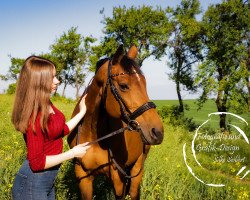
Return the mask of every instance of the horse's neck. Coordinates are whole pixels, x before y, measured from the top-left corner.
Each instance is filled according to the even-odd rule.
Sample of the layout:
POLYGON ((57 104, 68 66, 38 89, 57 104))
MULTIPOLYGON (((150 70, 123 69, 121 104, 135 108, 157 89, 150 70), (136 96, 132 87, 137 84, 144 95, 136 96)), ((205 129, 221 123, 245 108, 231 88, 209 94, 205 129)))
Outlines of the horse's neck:
POLYGON ((103 117, 100 117, 101 105, 101 100, 100 91, 101 89, 97 83, 97 80, 95 79, 94 78, 88 90, 88 102, 86 102, 87 106, 87 112, 84 118, 83 125, 82 129, 83 128, 82 132, 83 132, 82 136, 84 139, 84 141, 92 141, 96 139, 97 139, 97 132, 98 120, 99 120, 103 117))
POLYGON ((85 139, 85 140, 90 141, 96 140, 97 138, 96 130, 99 116, 99 112, 98 112, 100 105, 96 105, 93 111, 91 112, 87 112, 84 118, 83 125, 83 134, 82 134, 85 139))
POLYGON ((100 100, 99 104, 96 104, 94 110, 91 112, 90 112, 85 116, 83 126, 86 133, 85 135, 85 139, 88 139, 88 141, 92 141, 104 136, 112 132, 117 130, 122 127, 123 127, 123 124, 120 119, 114 119, 112 118, 107 114, 101 101, 100 100))

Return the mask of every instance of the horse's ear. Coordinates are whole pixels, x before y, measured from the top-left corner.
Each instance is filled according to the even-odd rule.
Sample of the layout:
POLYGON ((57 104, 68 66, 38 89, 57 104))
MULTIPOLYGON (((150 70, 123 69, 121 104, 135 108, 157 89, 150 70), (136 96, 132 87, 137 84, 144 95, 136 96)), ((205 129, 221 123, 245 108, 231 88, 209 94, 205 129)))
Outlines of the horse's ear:
POLYGON ((119 62, 120 62, 121 59, 124 53, 124 50, 123 45, 120 45, 113 56, 112 63, 114 65, 119 62))
POLYGON ((132 45, 129 50, 127 54, 128 57, 132 59, 135 59, 137 57, 138 51, 136 46, 134 45, 132 45))

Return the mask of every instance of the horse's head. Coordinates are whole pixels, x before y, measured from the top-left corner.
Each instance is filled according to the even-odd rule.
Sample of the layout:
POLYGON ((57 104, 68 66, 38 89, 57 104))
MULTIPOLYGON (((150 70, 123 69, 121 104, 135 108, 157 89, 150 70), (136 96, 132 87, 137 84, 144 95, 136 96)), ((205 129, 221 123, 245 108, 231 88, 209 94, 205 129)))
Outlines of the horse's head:
POLYGON ((114 55, 112 59, 104 63, 104 66, 99 69, 95 77, 97 83, 101 88, 100 94, 105 108, 108 115, 114 118, 121 118, 130 128, 141 132, 142 141, 146 144, 152 145, 161 143, 163 139, 163 126, 155 107, 154 103, 150 102, 146 89, 146 81, 144 76, 135 61, 137 54, 137 48, 134 46, 131 47, 126 55, 124 55, 123 48, 120 46, 114 55))

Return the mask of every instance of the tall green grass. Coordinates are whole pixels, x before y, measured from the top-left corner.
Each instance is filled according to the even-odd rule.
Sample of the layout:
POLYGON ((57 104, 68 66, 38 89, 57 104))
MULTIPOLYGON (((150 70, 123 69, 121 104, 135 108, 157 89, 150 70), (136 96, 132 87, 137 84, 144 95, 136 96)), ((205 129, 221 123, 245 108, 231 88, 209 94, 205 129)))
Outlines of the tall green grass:
POLYGON ((13 96, 5 95, 0 95, 0 152, 0 199, 11 199, 10 194, 13 182, 14 175, 21 164, 25 157, 25 144, 21 134, 15 131, 14 127, 11 123, 11 110, 13 103, 13 96))
MULTIPOLYGON (((249 177, 243 181, 239 181, 239 177, 235 177, 235 173, 229 173, 227 169, 223 173, 218 166, 214 169, 210 169, 205 165, 212 165, 217 164, 212 162, 209 154, 205 154, 198 159, 201 161, 204 168, 199 167, 195 162, 191 152, 191 143, 194 134, 185 130, 181 127, 173 127, 166 122, 165 123, 165 137, 163 143, 158 146, 153 146, 146 161, 144 177, 141 185, 142 199, 152 200, 159 199, 182 199, 186 200, 191 199, 207 200, 214 199, 214 200, 221 199, 227 200, 232 199, 249 199, 250 195, 250 181, 249 177), (202 180, 206 183, 210 183, 225 184, 225 187, 212 187, 205 185, 194 178, 188 170, 184 162, 183 153, 183 145, 186 143, 188 166, 192 167, 194 173, 202 180)), ((234 165, 228 164, 226 168, 235 170, 238 169, 236 162, 234 165)), ((248 161, 249 163, 250 153, 248 153, 248 161)), ((246 150, 250 150, 249 146, 246 150)), ((248 170, 250 166, 248 163, 248 170)))
MULTIPOLYGON (((191 142, 195 132, 189 132, 180 126, 174 127, 169 123, 168 119, 164 119, 165 137, 163 143, 158 146, 152 146, 145 164, 145 170, 141 186, 141 199, 149 200, 162 199, 170 200, 175 199, 195 199, 215 200, 220 199, 227 200, 250 199, 250 174, 244 180, 240 180, 239 177, 234 177, 238 169, 243 166, 243 163, 237 163, 221 165, 217 163, 212 162, 213 155, 207 153, 199 154, 198 158, 204 168, 202 168, 196 164, 191 153, 191 142), (212 187, 202 184, 193 177, 188 170, 184 162, 182 150, 185 142, 187 146, 187 161, 197 176, 208 183, 223 183, 226 187, 212 187)), ((0 199, 11 200, 11 189, 15 175, 23 161, 25 159, 26 149, 22 134, 15 131, 10 119, 13 102, 13 96, 5 95, 0 95, 0 195, 0 199)), ((79 191, 74 176, 73 163, 69 161, 62 164, 56 183, 57 200, 74 200, 79 199, 79 191)), ((95 185, 95 199, 113 199, 114 196, 112 192, 111 185, 104 178, 99 177, 95 185)), ((56 98, 52 100, 57 107, 64 113, 67 119, 69 119, 76 103, 66 99, 60 99, 56 98)), ((206 112, 214 112, 212 107, 213 101, 202 111, 196 112, 194 101, 186 102, 190 104, 189 115, 201 120, 206 119, 206 112)), ((249 169, 250 150, 249 145, 245 145, 242 141, 238 141, 241 149, 240 154, 247 156, 247 169, 249 169)), ((173 103, 177 103, 177 101, 170 102, 166 101, 162 101, 155 104, 167 105, 173 103)), ((64 149, 69 148, 64 140, 64 149)))

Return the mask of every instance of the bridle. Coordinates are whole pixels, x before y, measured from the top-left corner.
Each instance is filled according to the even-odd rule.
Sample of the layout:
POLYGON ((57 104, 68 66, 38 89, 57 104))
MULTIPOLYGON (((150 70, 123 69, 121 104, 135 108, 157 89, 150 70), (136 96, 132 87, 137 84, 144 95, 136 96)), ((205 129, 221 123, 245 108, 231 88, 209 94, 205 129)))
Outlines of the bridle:
MULTIPOLYGON (((124 100, 121 96, 114 84, 112 80, 114 76, 115 77, 122 75, 129 74, 135 74, 139 72, 135 71, 131 72, 126 72, 114 74, 111 74, 112 65, 112 61, 110 58, 108 65, 108 75, 106 85, 104 90, 103 101, 105 109, 106 109, 106 105, 107 91, 109 86, 111 91, 111 92, 118 103, 119 103, 121 115, 121 119, 127 124, 128 130, 132 131, 133 130, 139 132, 142 138, 147 142, 148 142, 145 137, 139 123, 136 120, 137 117, 141 115, 146 111, 153 108, 154 108, 155 110, 156 106, 153 102, 148 102, 142 105, 133 112, 130 111, 124 100)), ((130 179, 139 175, 139 174, 143 168, 144 163, 145 159, 145 145, 143 145, 143 155, 142 166, 136 175, 132 176, 128 175, 123 169, 116 161, 113 156, 113 153, 109 147, 109 152, 112 160, 115 165, 120 172, 126 177, 124 178, 130 179)))
MULTIPOLYGON (((86 145, 90 145, 93 144, 118 134, 122 133, 126 130, 139 132, 144 141, 148 143, 148 142, 144 135, 139 123, 136 120, 136 118, 143 114, 146 111, 150 109, 155 109, 156 105, 152 102, 148 102, 142 105, 134 111, 132 113, 126 104, 124 100, 119 93, 113 82, 113 77, 114 77, 127 74, 139 74, 139 73, 135 71, 131 72, 126 72, 114 74, 111 74, 112 64, 112 59, 109 59, 108 68, 108 75, 107 80, 104 91, 103 98, 103 102, 105 110, 106 110, 106 103, 108 87, 110 87, 111 92, 118 103, 120 107, 121 117, 122 121, 126 123, 128 125, 126 126, 121 128, 104 136, 99 138, 96 140, 90 142, 86 145)), ((139 175, 140 172, 142 171, 146 155, 145 154, 145 143, 143 146, 143 163, 141 168, 136 175, 132 176, 128 175, 122 167, 116 162, 114 158, 113 153, 109 147, 109 154, 111 158, 111 159, 117 168, 125 177, 125 178, 130 179, 139 175)), ((78 132, 76 142, 76 144, 79 144, 80 138, 80 132, 81 126, 78 127, 78 132)))

